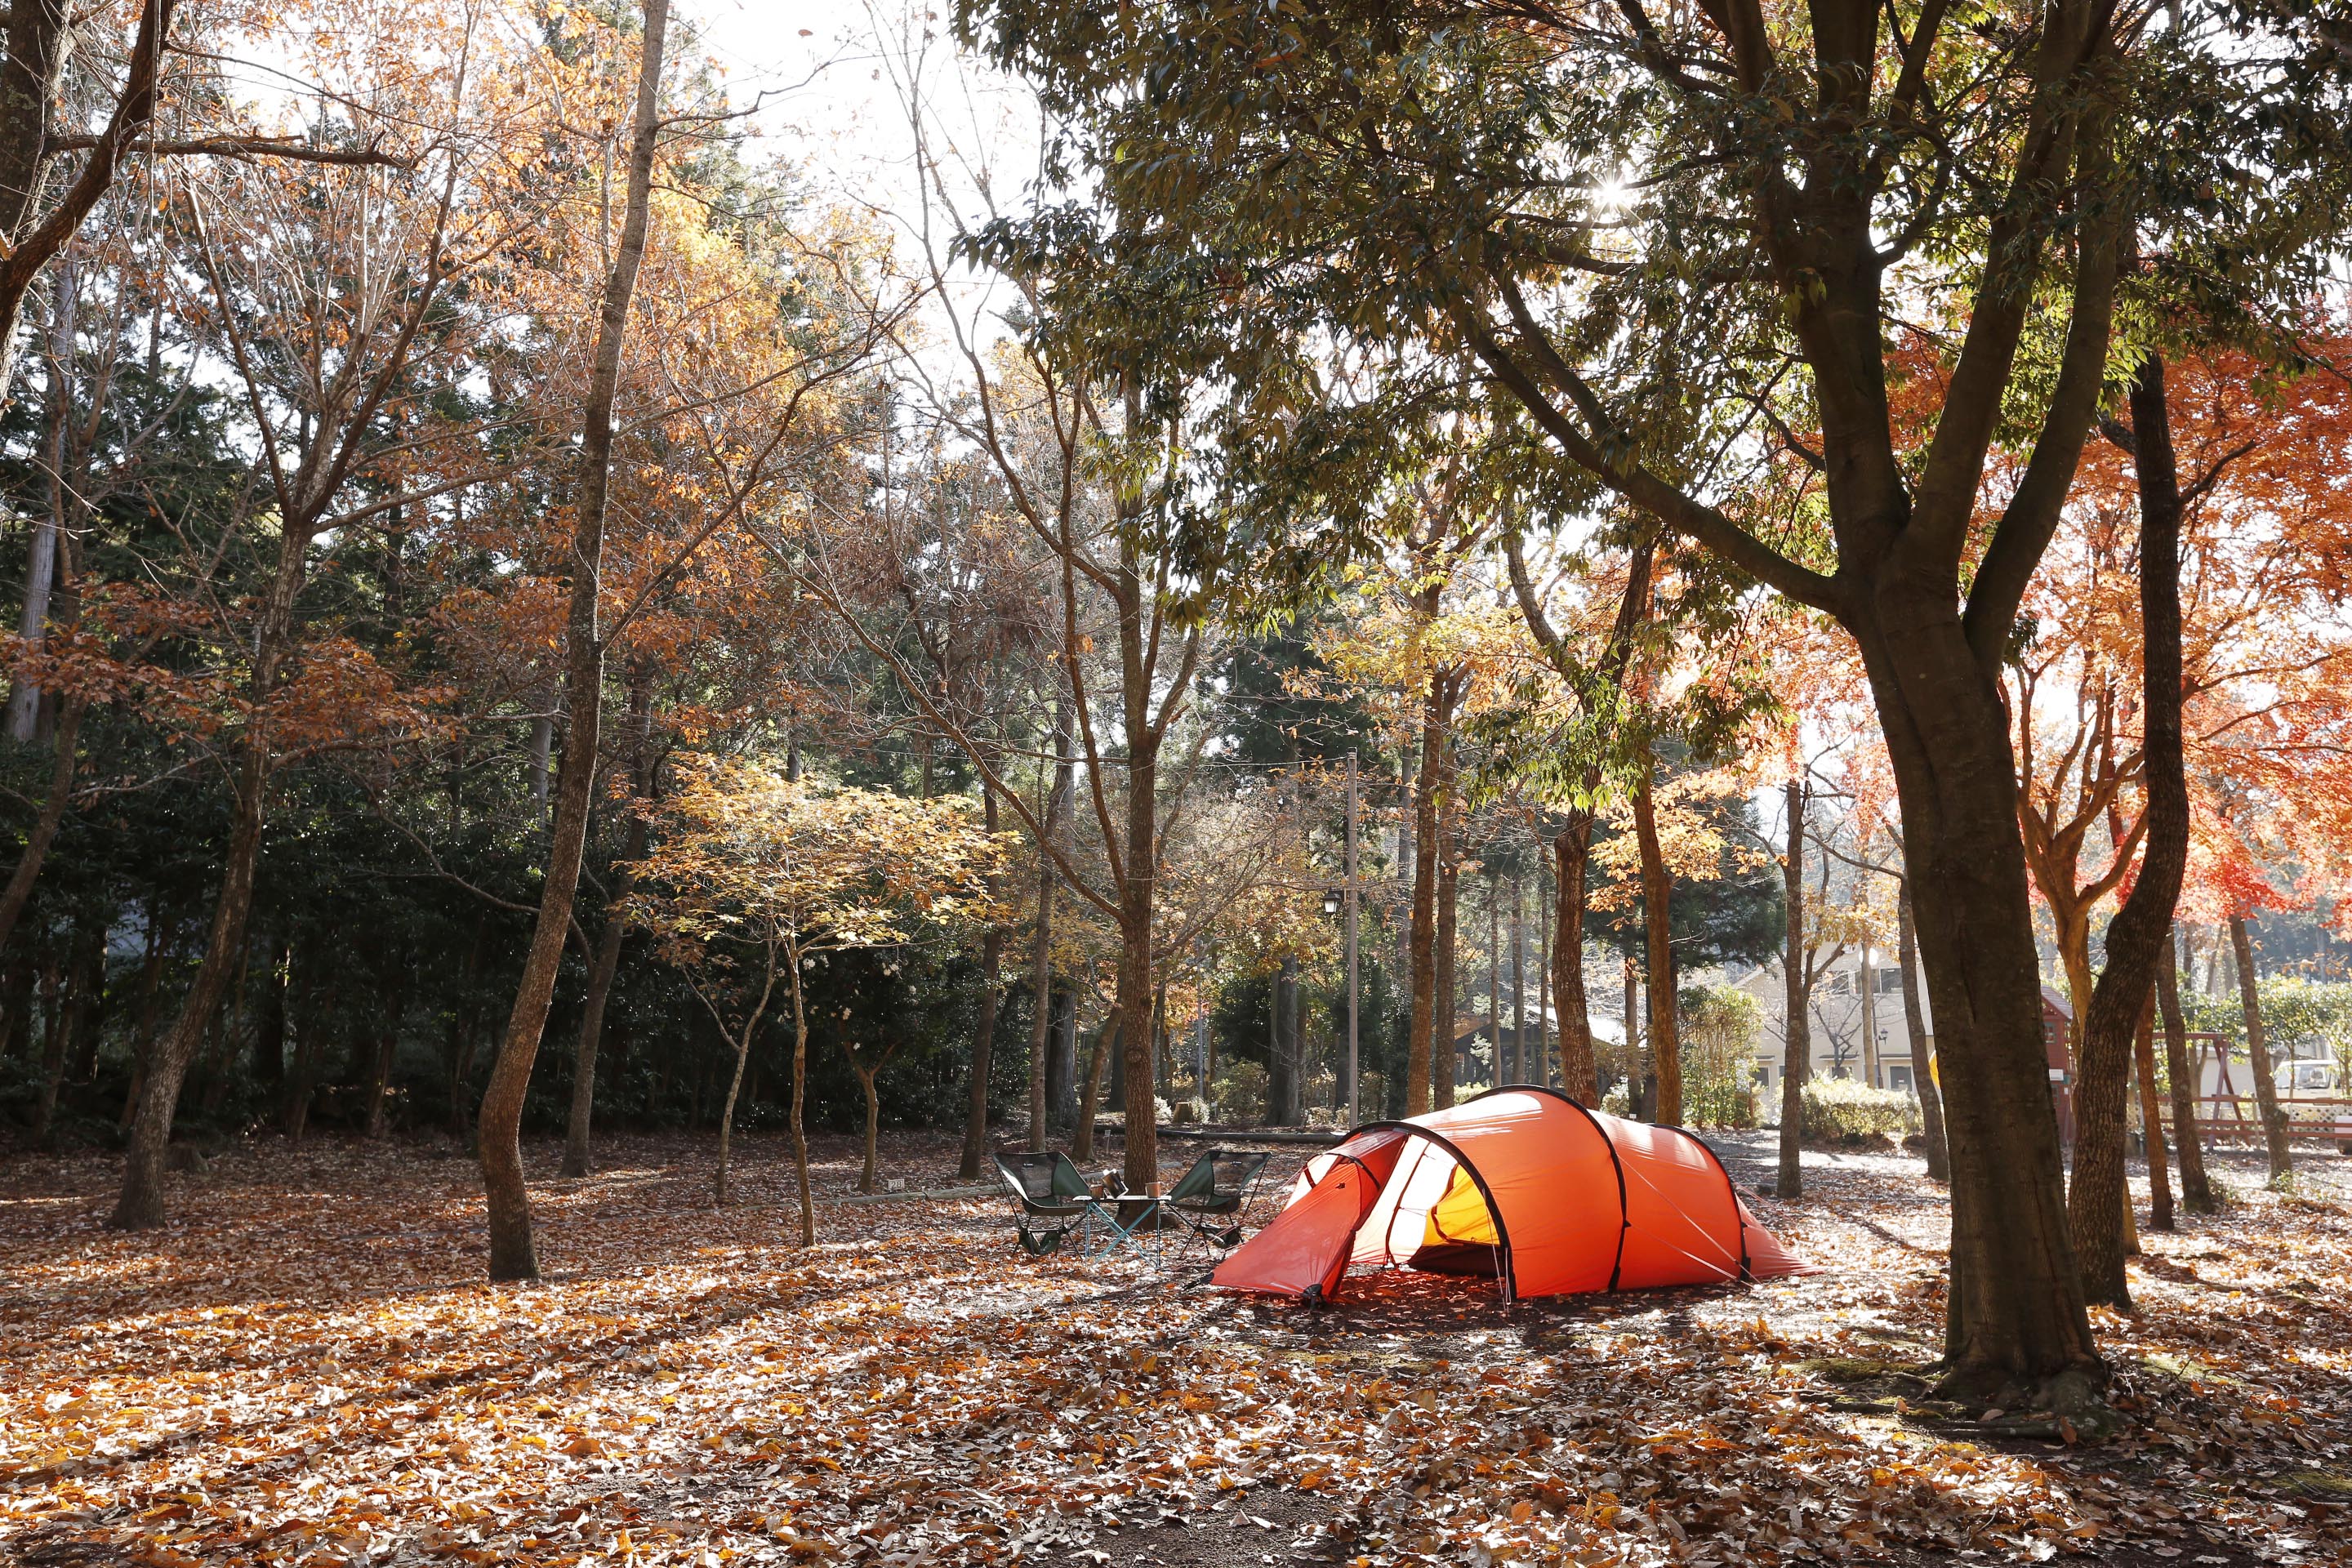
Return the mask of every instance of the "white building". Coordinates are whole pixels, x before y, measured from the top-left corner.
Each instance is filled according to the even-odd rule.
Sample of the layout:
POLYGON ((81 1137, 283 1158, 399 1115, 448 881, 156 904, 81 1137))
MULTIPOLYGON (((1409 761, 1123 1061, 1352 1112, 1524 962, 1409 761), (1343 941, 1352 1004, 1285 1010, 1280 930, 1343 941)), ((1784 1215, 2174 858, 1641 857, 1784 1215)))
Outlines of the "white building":
MULTIPOLYGON (((1817 975, 1810 998, 1809 1028, 1812 1077, 1874 1081, 1877 1087, 1910 1091, 1916 1069, 1906 1014, 1902 973, 1891 955, 1873 951, 1842 952, 1817 975)), ((1780 963, 1775 958, 1733 982, 1736 986, 1757 1000, 1762 1018, 1756 1048, 1758 1083, 1766 1089, 1776 1088, 1781 1083, 1785 1045, 1786 984, 1780 963)), ((1920 1003, 1923 1018, 1927 1009, 1923 993, 1920 1003)))

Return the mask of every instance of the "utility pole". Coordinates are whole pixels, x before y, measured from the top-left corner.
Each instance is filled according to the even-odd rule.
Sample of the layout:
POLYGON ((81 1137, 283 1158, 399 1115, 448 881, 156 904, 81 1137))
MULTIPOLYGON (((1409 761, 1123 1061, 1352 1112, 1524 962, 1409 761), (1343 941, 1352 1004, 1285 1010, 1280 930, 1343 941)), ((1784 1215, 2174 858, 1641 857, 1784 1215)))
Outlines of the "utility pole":
POLYGON ((1358 973, 1360 892, 1358 872, 1359 809, 1357 758, 1352 751, 1346 759, 1346 817, 1347 837, 1344 864, 1345 876, 1346 962, 1348 976, 1347 1022, 1347 1090, 1348 1125, 1352 1129, 1359 1121, 1359 984, 1358 973))

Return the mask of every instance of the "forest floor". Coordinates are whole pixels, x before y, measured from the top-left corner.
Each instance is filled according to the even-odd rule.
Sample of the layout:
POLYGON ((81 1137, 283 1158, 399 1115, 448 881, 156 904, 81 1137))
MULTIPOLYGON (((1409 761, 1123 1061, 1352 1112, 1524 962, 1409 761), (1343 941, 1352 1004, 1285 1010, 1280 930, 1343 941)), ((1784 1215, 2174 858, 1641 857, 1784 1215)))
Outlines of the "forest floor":
MULTIPOLYGON (((114 1166, 100 1157, 0 1162, 0 1560, 30 1567, 108 1563, 2295 1563, 2343 1560, 2352 1505, 2352 1161, 2311 1152, 2298 1195, 2264 1193, 2252 1156, 2221 1156, 2233 1206, 2147 1242, 2131 1274, 2139 1316, 2098 1316, 2125 1429, 2100 1444, 2020 1438, 1924 1403, 1902 1372, 1934 1354, 1942 1312, 1943 1198, 1910 1158, 1814 1153, 1801 1205, 1749 1197, 1759 1218, 1826 1273, 1759 1285, 1497 1305, 1491 1284, 1393 1275, 1321 1313, 1192 1288, 1202 1270, 1020 1255, 998 1199, 846 1205, 857 1153, 849 1140, 819 1140, 820 1245, 801 1251, 782 1142, 744 1139, 735 1206, 710 1206, 709 1139, 612 1139, 594 1178, 537 1184, 542 1285, 488 1286, 477 1173, 447 1144, 255 1142, 173 1183, 172 1226, 135 1237, 102 1230, 114 1166)), ((908 1134, 886 1141, 884 1172, 916 1190, 953 1184, 954 1142, 908 1134)), ((1744 1190, 1766 1173, 1767 1134, 1720 1141, 1744 1190)), ((1196 1148, 1168 1141, 1171 1177, 1196 1148)))

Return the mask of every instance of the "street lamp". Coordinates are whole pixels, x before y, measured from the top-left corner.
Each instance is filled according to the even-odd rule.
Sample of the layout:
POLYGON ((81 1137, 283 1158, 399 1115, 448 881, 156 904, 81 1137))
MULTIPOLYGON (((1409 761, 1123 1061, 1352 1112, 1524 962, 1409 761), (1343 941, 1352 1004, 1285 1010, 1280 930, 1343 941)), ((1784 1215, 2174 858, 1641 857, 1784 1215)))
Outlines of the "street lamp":
POLYGON ((1335 916, 1340 912, 1343 901, 1340 891, 1335 889, 1325 891, 1322 902, 1322 912, 1327 916, 1335 916))

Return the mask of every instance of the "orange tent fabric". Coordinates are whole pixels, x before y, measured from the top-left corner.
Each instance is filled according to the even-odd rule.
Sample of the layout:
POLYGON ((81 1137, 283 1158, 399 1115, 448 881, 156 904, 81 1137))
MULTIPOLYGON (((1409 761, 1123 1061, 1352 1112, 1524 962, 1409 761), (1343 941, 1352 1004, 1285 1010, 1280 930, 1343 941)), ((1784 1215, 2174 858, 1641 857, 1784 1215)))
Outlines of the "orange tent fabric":
POLYGON ((1495 1275, 1506 1299, 1718 1282, 1814 1272, 1756 1222, 1714 1151, 1689 1131, 1597 1114, 1551 1089, 1518 1087, 1496 1089, 1457 1106, 1403 1121, 1369 1123, 1303 1169, 1283 1214, 1220 1264, 1212 1282, 1229 1289, 1330 1301, 1340 1293, 1349 1267, 1407 1267, 1426 1271, 1495 1275))

